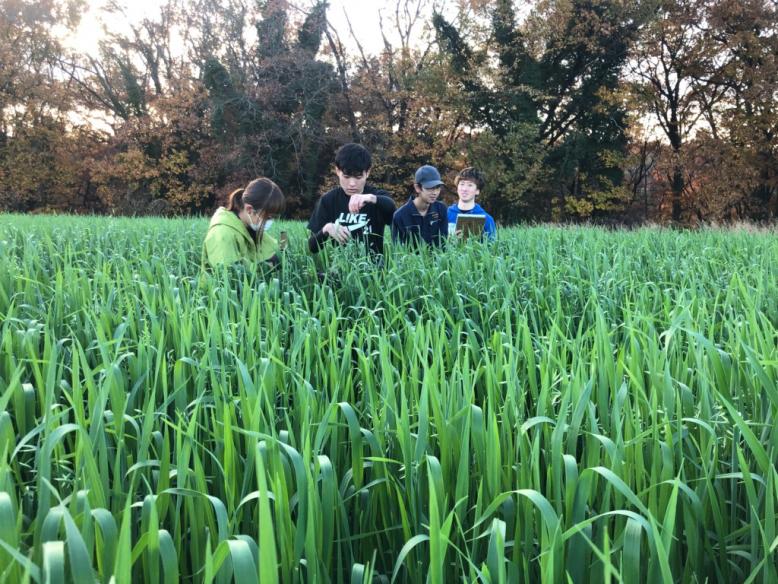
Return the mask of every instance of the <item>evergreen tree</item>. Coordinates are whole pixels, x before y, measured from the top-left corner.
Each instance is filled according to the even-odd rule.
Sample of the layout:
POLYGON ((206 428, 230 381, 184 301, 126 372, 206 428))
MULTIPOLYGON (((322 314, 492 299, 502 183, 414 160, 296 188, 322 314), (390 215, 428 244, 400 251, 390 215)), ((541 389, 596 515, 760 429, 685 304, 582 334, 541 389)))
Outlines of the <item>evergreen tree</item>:
POLYGON ((614 94, 619 90, 619 74, 625 62, 628 47, 644 18, 640 5, 628 9, 619 4, 600 0, 574 0, 570 2, 550 2, 536 21, 519 26, 511 0, 498 0, 492 10, 490 49, 497 55, 496 64, 489 72, 495 81, 490 85, 468 79, 476 76, 477 60, 458 32, 440 14, 434 17, 441 44, 451 56, 451 66, 467 95, 472 119, 483 126, 484 133, 478 135, 471 146, 472 163, 497 171, 490 194, 497 208, 505 209, 505 218, 568 219, 595 217, 618 208, 626 193, 621 187, 622 177, 620 163, 626 149, 625 123, 626 111, 614 94), (544 23, 540 42, 533 42, 533 24, 544 23))

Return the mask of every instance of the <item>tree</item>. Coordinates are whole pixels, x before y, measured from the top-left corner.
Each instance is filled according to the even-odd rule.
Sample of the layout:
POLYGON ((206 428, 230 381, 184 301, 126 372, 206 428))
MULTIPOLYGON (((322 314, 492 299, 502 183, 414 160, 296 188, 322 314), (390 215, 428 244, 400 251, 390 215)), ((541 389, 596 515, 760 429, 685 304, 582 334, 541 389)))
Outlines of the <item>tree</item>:
POLYGON ((777 162, 774 141, 778 118, 774 104, 778 95, 778 70, 774 61, 778 46, 776 31, 777 10, 774 2, 754 0, 744 2, 700 0, 663 0, 654 21, 645 30, 635 48, 632 74, 635 80, 634 92, 654 117, 671 147, 673 161, 670 171, 671 216, 674 222, 721 220, 724 216, 769 219, 778 207, 778 189, 774 170, 777 162))
POLYGON ((75 150, 68 136, 68 114, 72 108, 72 100, 67 88, 58 75, 57 64, 65 51, 56 34, 57 24, 72 28, 77 24, 80 3, 54 0, 31 2, 23 0, 0 0, 0 92, 0 208, 12 210, 28 210, 39 207, 69 208, 70 202, 61 200, 61 195, 73 200, 80 185, 78 168, 69 165, 78 162, 66 155, 75 150))
POLYGON ((541 5, 537 17, 519 26, 511 0, 497 0, 491 11, 491 37, 481 50, 482 57, 464 41, 459 31, 438 14, 434 17, 440 43, 450 56, 450 64, 460 88, 467 97, 471 122, 477 128, 476 140, 496 145, 497 156, 488 156, 489 149, 470 147, 478 165, 499 169, 493 206, 509 210, 505 218, 531 217, 543 219, 558 218, 596 217, 620 207, 628 195, 622 184, 622 161, 626 151, 626 115, 618 96, 620 70, 625 62, 628 46, 646 17, 642 4, 629 6, 594 0, 577 0, 570 2, 548 2, 541 5), (490 51, 497 55, 496 65, 481 74, 490 51))
POLYGON ((358 50, 351 60, 345 55, 339 35, 333 30, 329 30, 329 46, 338 67, 340 82, 340 95, 328 120, 339 142, 354 140, 361 141, 376 154, 370 181, 384 186, 401 201, 407 196, 415 170, 423 164, 432 163, 443 169, 458 164, 456 143, 461 135, 464 124, 464 112, 453 103, 456 97, 447 84, 445 63, 435 48, 434 37, 426 18, 436 4, 427 0, 395 0, 379 12, 379 24, 374 34, 381 39, 382 49, 378 55, 368 55, 349 20, 349 33, 358 50))
POLYGON ((721 95, 720 106, 711 126, 713 138, 726 139, 729 146, 739 155, 727 160, 741 160, 741 170, 733 170, 732 179, 742 185, 741 177, 753 175, 755 180, 747 191, 734 190, 742 195, 729 203, 737 217, 759 220, 771 220, 778 216, 778 147, 775 142, 778 135, 778 79, 778 4, 765 0, 738 1, 726 0, 710 4, 706 20, 709 28, 706 33, 711 43, 718 65, 707 78, 708 94, 721 95))
MULTIPOLYGON (((62 47, 62 25, 75 26, 81 0, 0 0, 0 205, 2 209, 188 213, 209 211, 225 193, 259 175, 271 176, 287 192, 289 215, 307 216, 328 177, 334 150, 345 141, 360 141, 376 154, 371 180, 403 197, 416 167, 432 162, 450 179, 464 165, 478 165, 489 177, 482 198, 501 220, 625 220, 629 214, 643 219, 669 217, 680 223, 736 219, 773 220, 778 212, 778 61, 778 7, 773 0, 638 0, 630 3, 601 0, 538 0, 522 15, 513 0, 458 0, 456 5, 435 0, 383 0, 376 34, 383 44, 379 54, 367 54, 352 26, 337 32, 327 20, 327 0, 194 0, 185 4, 168 0, 137 23, 126 17, 124 32, 107 30, 98 55, 73 54, 62 47), (346 51, 345 35, 350 35, 357 49, 346 51)), ((109 9, 121 18, 121 0, 110 0, 109 9)))
POLYGON ((326 22, 327 2, 315 2, 299 24, 290 23, 290 7, 284 0, 269 0, 261 4, 257 12, 222 13, 220 29, 214 21, 209 22, 209 35, 200 36, 201 45, 192 53, 205 56, 205 47, 211 46, 210 36, 222 37, 228 50, 211 52, 200 66, 203 82, 208 94, 213 131, 223 148, 232 153, 225 157, 225 174, 233 181, 246 181, 259 175, 268 176, 277 182, 288 195, 288 211, 293 214, 307 211, 312 206, 333 151, 332 141, 328 138, 324 122, 333 95, 338 88, 331 65, 318 59, 326 22), (256 41, 249 41, 247 25, 252 21, 256 31, 256 41))
MULTIPOLYGON (((704 119, 705 84, 701 73, 710 69, 710 53, 707 40, 701 29, 701 16, 705 11, 704 0, 664 0, 659 4, 656 16, 643 31, 634 49, 631 73, 635 78, 634 91, 657 121, 671 147, 673 158, 671 188, 672 220, 676 223, 688 222, 690 209, 684 209, 682 203, 686 184, 683 151, 684 146, 704 119)), ((707 111, 719 100, 711 96, 707 111)))
POLYGON ((131 118, 112 135, 106 138, 103 147, 90 164, 98 196, 109 211, 124 214, 186 214, 209 211, 216 201, 218 181, 223 180, 223 157, 215 154, 214 141, 206 114, 208 100, 203 88, 193 87, 154 99, 147 115, 131 118))
MULTIPOLYGON (((201 181, 211 168, 203 166, 203 152, 208 150, 212 142, 206 123, 206 97, 198 80, 191 77, 191 67, 174 49, 174 40, 184 16, 173 1, 160 5, 157 15, 148 15, 138 23, 129 23, 127 33, 110 32, 100 46, 100 56, 83 56, 61 62, 81 108, 90 117, 104 121, 107 127, 100 137, 98 149, 87 161, 98 197, 106 209, 115 213, 188 213, 209 210, 215 200, 214 185, 201 181)), ((124 16, 123 8, 115 2, 108 6, 115 16, 124 16)))

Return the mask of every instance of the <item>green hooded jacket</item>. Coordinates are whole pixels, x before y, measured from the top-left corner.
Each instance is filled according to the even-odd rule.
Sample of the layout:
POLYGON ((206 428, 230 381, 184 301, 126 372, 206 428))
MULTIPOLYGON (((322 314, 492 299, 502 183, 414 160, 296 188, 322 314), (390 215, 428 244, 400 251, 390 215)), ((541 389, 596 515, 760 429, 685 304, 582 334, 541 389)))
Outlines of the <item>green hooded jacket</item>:
POLYGON ((277 252, 278 246, 277 241, 264 233, 260 242, 255 243, 249 234, 246 225, 238 218, 236 214, 223 207, 219 207, 212 218, 205 239, 203 248, 202 261, 203 266, 213 266, 235 263, 241 261, 252 264, 268 260, 277 252))

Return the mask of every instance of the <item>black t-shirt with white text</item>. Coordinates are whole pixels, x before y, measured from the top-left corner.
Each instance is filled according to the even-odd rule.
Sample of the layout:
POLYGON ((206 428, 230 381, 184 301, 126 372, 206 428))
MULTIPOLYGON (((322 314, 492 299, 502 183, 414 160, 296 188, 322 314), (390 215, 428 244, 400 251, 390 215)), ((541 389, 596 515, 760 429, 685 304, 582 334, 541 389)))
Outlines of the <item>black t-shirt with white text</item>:
POLYGON ((378 202, 365 204, 359 212, 352 214, 348 208, 350 198, 340 186, 324 194, 316 204, 314 211, 308 223, 308 229, 315 235, 319 234, 326 223, 333 223, 344 226, 349 229, 352 239, 365 241, 372 252, 383 255, 384 243, 384 231, 387 225, 391 224, 393 214, 395 210, 395 205, 388 192, 366 184, 362 194, 375 194, 378 202))

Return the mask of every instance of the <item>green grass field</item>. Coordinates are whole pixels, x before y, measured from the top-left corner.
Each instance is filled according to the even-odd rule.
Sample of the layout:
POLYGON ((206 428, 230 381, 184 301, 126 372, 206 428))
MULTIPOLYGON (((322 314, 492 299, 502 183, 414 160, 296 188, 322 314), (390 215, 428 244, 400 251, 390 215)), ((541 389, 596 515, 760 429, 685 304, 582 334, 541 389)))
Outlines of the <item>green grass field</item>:
POLYGON ((292 243, 279 273, 229 271, 201 274, 200 252, 207 221, 0 216, 0 582, 311 582, 379 582, 774 583, 778 581, 778 239, 774 232, 676 232, 653 229, 628 232, 546 227, 503 229, 495 246, 472 243, 435 256, 390 250, 383 271, 346 250, 317 264, 304 250, 304 225, 287 223, 292 243))

